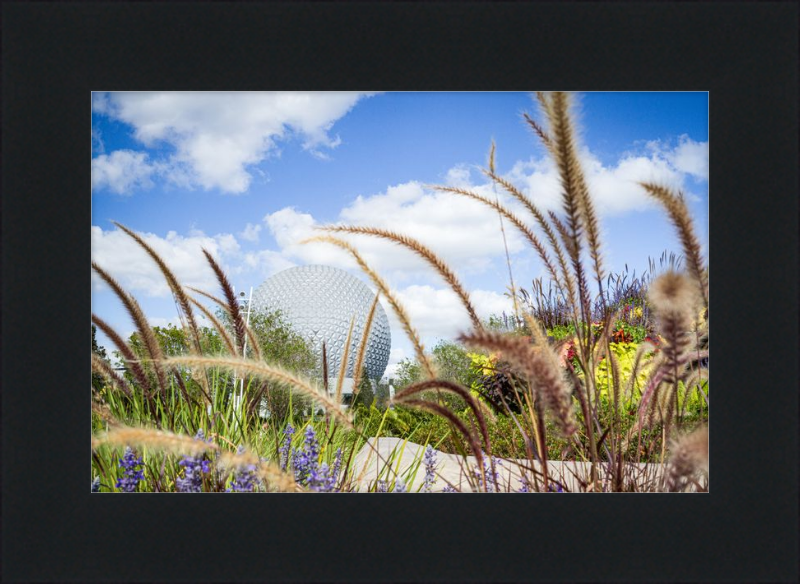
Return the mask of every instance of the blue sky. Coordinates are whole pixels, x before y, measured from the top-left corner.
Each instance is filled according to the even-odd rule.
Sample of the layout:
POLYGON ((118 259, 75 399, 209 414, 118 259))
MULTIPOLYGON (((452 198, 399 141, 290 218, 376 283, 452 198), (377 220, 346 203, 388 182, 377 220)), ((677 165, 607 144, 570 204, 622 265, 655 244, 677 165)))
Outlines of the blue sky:
MULTIPOLYGON (((508 311, 508 275, 498 217, 478 203, 427 188, 433 184, 462 186, 493 197, 496 193, 480 172, 495 139, 497 169, 543 209, 560 210, 558 182, 551 160, 522 119, 523 111, 544 122, 531 93, 151 93, 93 93, 92 104, 92 257, 137 298, 152 324, 178 323, 176 310, 165 282, 152 262, 137 245, 110 222, 115 220, 139 232, 162 256, 184 284, 220 293, 200 250, 205 247, 222 263, 238 291, 255 287, 272 274, 295 265, 322 263, 344 268, 367 281, 344 252, 327 244, 299 245, 319 225, 338 223, 376 226, 403 232, 422 241, 449 262, 466 286, 481 316, 508 311)), ((606 270, 619 273, 626 265, 640 275, 665 250, 680 253, 680 244, 667 218, 634 182, 649 179, 684 191, 707 257, 708 223, 708 95, 702 92, 669 93, 584 93, 574 96, 582 161, 600 219, 606 270)), ((403 248, 360 236, 347 237, 396 291, 428 348, 468 327, 468 317, 454 295, 425 264, 403 248)), ((91 309, 127 337, 135 328, 117 299, 93 274, 91 309)), ((505 225, 516 285, 529 288, 531 279, 544 275, 541 264, 516 232, 505 225)), ((385 302, 393 329, 391 366, 414 353, 385 302)), ((500 200, 519 210, 500 190, 500 200)), ((100 334, 99 341, 110 350, 112 345, 100 334)))

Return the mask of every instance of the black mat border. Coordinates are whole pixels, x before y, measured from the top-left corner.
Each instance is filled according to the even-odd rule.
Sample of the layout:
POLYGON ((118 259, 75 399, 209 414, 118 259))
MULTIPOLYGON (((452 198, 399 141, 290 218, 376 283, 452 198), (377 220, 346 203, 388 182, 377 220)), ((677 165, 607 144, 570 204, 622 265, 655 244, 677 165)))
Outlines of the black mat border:
POLYGON ((797 575, 798 264, 797 7, 795 3, 121 3, 7 3, 3 3, 2 236, 2 556, 4 581, 97 582, 284 582, 797 581, 797 575), (88 493, 86 403, 89 290, 89 91, 110 89, 439 90, 710 90, 712 315, 715 399, 711 438, 712 494, 685 496, 415 496, 411 497, 321 496, 230 497, 92 496, 88 493))

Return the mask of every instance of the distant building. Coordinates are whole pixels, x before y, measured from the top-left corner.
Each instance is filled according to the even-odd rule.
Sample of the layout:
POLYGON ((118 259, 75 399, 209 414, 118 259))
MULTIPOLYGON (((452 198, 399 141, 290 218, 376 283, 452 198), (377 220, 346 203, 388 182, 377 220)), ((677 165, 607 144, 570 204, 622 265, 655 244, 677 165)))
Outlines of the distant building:
MULTIPOLYGON (((365 283, 343 270, 323 265, 311 265, 291 268, 280 272, 267 279, 253 292, 252 310, 265 312, 279 310, 286 321, 295 331, 309 341, 320 363, 322 359, 322 344, 325 343, 330 391, 334 391, 340 368, 350 325, 354 321, 345 375, 344 394, 349 395, 353 392, 354 365, 364 332, 367 317, 375 296, 365 283)), ((390 326, 385 312, 379 302, 372 322, 364 360, 365 374, 370 380, 380 380, 388 364, 391 346, 390 326)))

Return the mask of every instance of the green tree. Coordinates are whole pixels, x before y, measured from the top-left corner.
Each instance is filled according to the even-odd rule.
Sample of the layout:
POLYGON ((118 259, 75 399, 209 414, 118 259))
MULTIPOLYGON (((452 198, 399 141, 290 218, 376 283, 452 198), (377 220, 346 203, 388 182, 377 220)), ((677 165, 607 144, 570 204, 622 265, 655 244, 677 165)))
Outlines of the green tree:
MULTIPOLYGON (((313 351, 303 337, 294 331, 279 313, 259 313, 251 314, 250 326, 259 344, 264 361, 304 375, 310 375, 313 371, 317 360, 313 351)), ((186 330, 169 323, 166 327, 155 326, 151 328, 164 355, 168 357, 186 354, 190 351, 186 330)), ((268 383, 263 387, 263 395, 269 410, 281 418, 288 413, 290 401, 288 390, 278 384, 268 383)), ((205 355, 226 354, 226 346, 217 330, 209 327, 200 327, 200 342, 205 355)), ((128 338, 128 343, 135 355, 143 359, 147 359, 147 352, 139 333, 135 332, 128 338)), ((196 395, 199 391, 198 383, 192 376, 188 368, 181 368, 181 377, 191 394, 196 395)), ((229 396, 234 388, 234 379, 226 373, 218 379, 215 385, 217 391, 222 390, 229 396)), ((292 404, 295 410, 302 409, 305 400, 298 396, 293 396, 292 404)), ((232 331, 228 317, 220 312, 216 315, 231 333, 232 331)), ((252 387, 253 393, 262 388, 261 382, 254 382, 252 387)), ((136 383, 130 373, 126 372, 125 377, 132 383, 136 383)), ((255 353, 248 349, 248 357, 252 358, 255 353)), ((120 352, 115 352, 117 357, 121 358, 120 352)))
POLYGON ((411 384, 422 380, 422 369, 420 364, 415 360, 407 358, 399 362, 396 369, 394 380, 394 385, 396 390, 400 390, 411 384))
MULTIPOLYGON (((430 354, 438 378, 457 383, 469 388, 480 378, 480 374, 472 367, 472 361, 466 348, 460 344, 452 341, 441 340, 433 349, 430 354)), ((424 380, 421 365, 415 360, 405 359, 398 364, 393 384, 398 392, 409 385, 424 380)), ((434 394, 453 410, 461 410, 467 407, 466 402, 461 398, 450 393, 433 392, 427 396, 431 399, 434 394)))
MULTIPOLYGON (((307 340, 301 335, 295 331, 280 311, 267 312, 259 311, 251 314, 249 320, 249 325, 258 341, 262 356, 265 362, 282 366, 294 372, 310 375, 319 365, 317 356, 307 340)), ((229 316, 220 310, 215 314, 230 332, 232 328, 229 316)), ((252 347, 248 347, 248 358, 254 358, 252 347)))
MULTIPOLYGON (((108 357, 105 348, 99 345, 96 338, 96 327, 93 323, 91 326, 92 334, 92 353, 97 355, 104 360, 108 362, 108 357)), ((104 386, 105 382, 102 376, 93 372, 92 375, 92 387, 98 391, 104 386)))
MULTIPOLYGON (((170 323, 167 327, 155 326, 151 327, 157 342, 165 357, 171 357, 188 354, 189 350, 188 336, 185 330, 170 323)), ((215 329, 207 327, 199 327, 200 343, 204 353, 208 355, 219 354, 223 352, 223 342, 219 334, 215 329)), ((133 332, 128 340, 128 345, 136 356, 142 360, 144 368, 148 371, 151 381, 151 387, 158 387, 155 375, 147 364, 149 357, 144 343, 138 332, 133 332)), ((189 368, 179 368, 181 378, 190 394, 198 397, 201 393, 199 383, 193 377, 189 368)), ((215 387, 216 391, 223 390, 228 394, 233 388, 233 379, 226 374, 218 380, 215 387)), ((124 375, 131 384, 136 385, 136 381, 127 370, 124 375)), ((116 350, 114 355, 122 362, 122 355, 116 350)))
MULTIPOLYGON (((318 357, 307 340, 295 331, 280 311, 263 312, 259 311, 250 314, 249 325, 258 341, 263 360, 267 363, 280 366, 301 375, 312 376, 321 368, 318 357)), ((289 390, 278 384, 267 382, 264 386, 264 400, 271 417, 280 420, 286 419, 291 413, 304 410, 310 405, 308 399, 297 394, 291 395, 289 390)), ((218 310, 217 317, 232 331, 229 315, 218 310)), ((255 354, 250 346, 247 351, 249 358, 253 358, 255 354)))
POLYGON ((379 381, 377 384, 375 391, 375 399, 376 407, 380 409, 384 409, 388 406, 388 402, 390 398, 389 382, 379 381))
POLYGON ((471 366, 472 361, 467 350, 461 345, 457 343, 449 341, 440 341, 434 348, 432 352, 439 379, 440 378, 463 385, 469 388, 477 377, 471 366))
POLYGON ((373 382, 367 376, 362 374, 361 379, 360 377, 358 392, 355 399, 354 406, 361 404, 368 408, 370 407, 375 399, 375 393, 373 389, 373 382))
MULTIPOLYGON (((169 357, 187 354, 190 350, 186 331, 170 323, 167 327, 156 326, 152 327, 155 337, 164 355, 169 357)), ((222 351, 223 342, 216 330, 202 326, 199 330, 201 344, 204 354, 215 354, 222 351)), ((140 357, 146 357, 146 350, 143 342, 138 332, 133 332, 128 340, 128 344, 136 355, 140 357)), ((121 357, 120 353, 115 351, 116 357, 121 357)))
MULTIPOLYGON (((457 383, 470 387, 478 376, 473 370, 471 366, 472 361, 466 348, 456 342, 441 340, 433 349, 430 355, 437 373, 438 378, 457 383)), ((422 368, 416 360, 404 359, 397 365, 394 384, 398 390, 423 379, 422 368)))
POLYGON ((265 313, 253 313, 250 317, 250 326, 259 342, 260 347, 264 360, 269 363, 278 364, 294 372, 309 374, 319 366, 317 356, 311 347, 309 342, 294 330, 279 311, 265 313))

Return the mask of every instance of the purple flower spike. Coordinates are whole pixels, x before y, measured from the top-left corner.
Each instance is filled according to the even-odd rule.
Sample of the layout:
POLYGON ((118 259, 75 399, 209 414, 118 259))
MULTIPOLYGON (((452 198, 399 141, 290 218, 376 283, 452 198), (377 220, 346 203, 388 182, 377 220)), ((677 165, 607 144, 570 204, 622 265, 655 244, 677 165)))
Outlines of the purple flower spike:
POLYGON ((424 460, 425 470, 426 472, 421 492, 430 492, 435 479, 435 468, 437 452, 428 444, 425 451, 424 460))
MULTIPOLYGON (((256 474, 255 475, 256 465, 251 464, 244 467, 235 474, 230 486, 227 492, 252 492, 256 490, 259 483, 256 474)), ((237 450, 237 454, 242 454, 245 450, 243 446, 240 445, 237 450)))
POLYGON ((143 463, 142 459, 136 456, 129 446, 127 446, 123 457, 119 462, 119 467, 125 470, 122 478, 117 480, 116 487, 127 493, 135 492, 139 482, 143 480, 144 476, 142 468, 143 463))
MULTIPOLYGON (((184 467, 184 477, 176 479, 176 488, 178 492, 186 492, 191 493, 198 492, 202 492, 203 479, 203 475, 210 472, 210 461, 204 459, 204 453, 196 457, 185 456, 178 464, 184 467)), ((204 433, 202 429, 199 429, 195 437, 196 440, 204 441, 204 433)))
POLYGON ((279 450, 279 461, 281 469, 285 471, 289 463, 289 454, 291 445, 292 437, 295 431, 291 424, 287 424, 284 430, 285 438, 279 450))
POLYGON ((487 463, 485 453, 483 454, 483 465, 484 473, 481 473, 479 467, 474 469, 474 475, 478 480, 480 484, 486 486, 485 487, 486 492, 492 492, 495 490, 499 492, 498 476, 497 467, 502 466, 502 462, 493 456, 492 459, 494 471, 492 471, 487 463), (485 475, 486 479, 486 484, 484 485, 483 475, 485 475))
POLYGON ((284 431, 285 437, 284 442, 279 450, 281 466, 284 470, 292 469, 297 483, 317 492, 334 492, 342 462, 342 449, 338 449, 334 456, 333 467, 326 462, 320 463, 320 445, 312 425, 308 425, 305 431, 303 444, 298 448, 294 448, 290 458, 291 437, 295 430, 289 425, 284 431))
POLYGON ((325 485, 325 492, 331 492, 335 491, 335 486, 337 481, 341 466, 342 460, 342 450, 340 447, 335 454, 333 466, 327 478, 325 485))
POLYGON ((295 471, 295 480, 300 484, 308 486, 312 473, 318 473, 319 444, 317 440, 313 426, 309 425, 306 430, 304 436, 304 443, 302 449, 297 449, 294 451, 293 464, 295 471))

